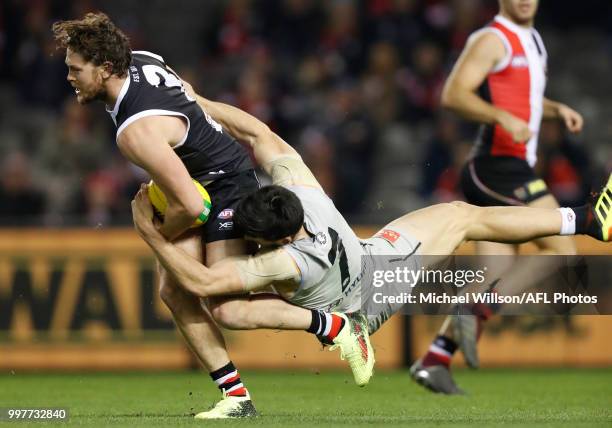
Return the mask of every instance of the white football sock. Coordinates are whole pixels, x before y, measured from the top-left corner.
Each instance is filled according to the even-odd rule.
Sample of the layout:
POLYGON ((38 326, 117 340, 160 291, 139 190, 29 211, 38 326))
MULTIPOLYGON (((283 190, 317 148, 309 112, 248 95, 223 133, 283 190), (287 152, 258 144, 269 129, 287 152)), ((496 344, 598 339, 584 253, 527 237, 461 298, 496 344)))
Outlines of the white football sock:
POLYGON ((576 227, 576 215, 571 208, 558 208, 561 215, 562 223, 561 228, 560 235, 575 235, 576 227))

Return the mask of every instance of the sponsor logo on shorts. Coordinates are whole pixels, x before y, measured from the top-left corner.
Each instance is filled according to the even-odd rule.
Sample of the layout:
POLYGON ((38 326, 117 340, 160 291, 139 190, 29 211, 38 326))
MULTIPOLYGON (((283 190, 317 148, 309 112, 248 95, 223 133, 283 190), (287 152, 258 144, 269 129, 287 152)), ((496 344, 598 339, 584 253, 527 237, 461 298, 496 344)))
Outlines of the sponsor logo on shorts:
POLYGON ((218 230, 232 230, 233 228, 233 221, 229 221, 227 222, 223 222, 219 224, 219 226, 218 230))
POLYGON ((232 210, 234 209, 225 209, 218 214, 218 218, 223 220, 233 218, 234 211, 232 210))
POLYGON ((528 183, 527 186, 528 190, 531 195, 533 195, 546 191, 547 189, 546 183, 541 179, 537 179, 528 183))
POLYGON ((386 229, 384 229, 374 236, 376 237, 384 239, 393 244, 394 243, 399 239, 400 235, 400 234, 392 230, 386 229))

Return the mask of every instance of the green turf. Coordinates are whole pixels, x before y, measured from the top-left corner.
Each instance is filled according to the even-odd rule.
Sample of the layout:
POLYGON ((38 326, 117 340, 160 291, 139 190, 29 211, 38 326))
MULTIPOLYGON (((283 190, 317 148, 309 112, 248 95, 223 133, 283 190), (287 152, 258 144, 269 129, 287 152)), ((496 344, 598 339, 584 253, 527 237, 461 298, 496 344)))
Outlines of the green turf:
MULTIPOLYGON (((556 370, 501 370, 457 371, 457 380, 471 395, 460 397, 448 397, 431 394, 410 381, 406 372, 379 372, 368 387, 361 389, 355 386, 347 373, 271 372, 256 372, 244 371, 242 375, 262 416, 256 420, 209 422, 192 420, 190 413, 203 410, 219 397, 205 374, 196 372, 174 373, 85 374, 57 375, 23 374, 0 375, 0 407, 67 407, 70 413, 69 425, 98 427, 111 426, 171 427, 204 425, 209 426, 259 425, 264 426, 303 426, 314 427, 342 425, 456 427, 483 426, 612 427, 612 369, 584 370, 560 369, 556 370)), ((16 427, 29 424, 11 422, 4 425, 16 427)), ((29 426, 43 426, 49 424, 37 423, 29 426)))

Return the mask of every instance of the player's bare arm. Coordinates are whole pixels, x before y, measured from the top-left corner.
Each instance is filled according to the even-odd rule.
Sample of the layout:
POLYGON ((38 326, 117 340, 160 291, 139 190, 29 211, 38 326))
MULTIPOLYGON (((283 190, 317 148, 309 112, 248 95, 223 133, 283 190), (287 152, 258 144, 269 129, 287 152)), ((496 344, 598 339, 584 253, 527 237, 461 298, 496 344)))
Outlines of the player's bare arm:
POLYGON ((207 99, 196 93, 191 84, 182 80, 186 92, 195 99, 205 114, 209 115, 216 121, 232 136, 252 149, 257 163, 262 166, 267 173, 271 173, 269 169, 272 161, 283 156, 293 156, 299 159, 299 155, 294 149, 275 133, 263 122, 248 113, 230 105, 207 99))
POLYGON ((230 105, 209 100, 198 95, 196 99, 201 108, 215 120, 219 122, 227 132, 239 141, 249 146, 253 151, 257 163, 270 173, 269 168, 270 163, 281 156, 292 156, 299 157, 299 155, 294 149, 275 133, 264 123, 250 114, 230 105))
POLYGON ((577 133, 581 131, 584 124, 584 120, 581 114, 576 111, 565 104, 544 98, 543 103, 543 119, 557 119, 563 121, 563 122, 568 130, 573 133, 577 133))
POLYGON ((233 106, 209 100, 197 94, 188 82, 183 81, 183 85, 187 93, 196 100, 204 112, 222 125, 225 130, 235 138, 252 149, 257 163, 272 177, 275 184, 283 185, 294 184, 321 187, 314 176, 302 161, 300 155, 294 149, 275 133, 263 122, 251 115, 233 106))
POLYGON ((486 78, 488 73, 503 59, 506 52, 504 44, 499 37, 492 33, 486 32, 476 36, 468 43, 454 67, 444 86, 441 102, 442 106, 457 113, 466 119, 485 124, 498 124, 508 131, 516 142, 525 142, 530 139, 532 134, 525 121, 504 110, 497 108, 477 95, 477 90, 486 78))
POLYGON ((118 136, 117 143, 122 153, 132 162, 146 170, 168 198, 168 208, 165 214, 163 223, 160 227, 160 233, 168 239, 173 239, 179 236, 191 226, 202 210, 201 196, 192 183, 192 179, 184 165, 171 147, 183 137, 186 131, 186 124, 179 118, 167 116, 152 116, 139 119, 130 125, 118 136))
POLYGON ((152 249, 160 262, 175 278, 180 285, 187 291, 201 298, 263 290, 275 283, 280 283, 286 286, 286 291, 298 287, 300 280, 300 274, 299 270, 288 254, 281 248, 263 252, 255 256, 247 257, 231 257, 219 262, 208 268, 183 250, 173 244, 161 234, 155 225, 152 206, 147 196, 144 184, 132 202, 132 209, 134 224, 138 233, 152 249))
POLYGON ((248 145, 253 151, 256 161, 272 178, 274 184, 285 185, 301 185, 321 187, 314 176, 302 160, 300 156, 296 151, 265 124, 253 116, 233 106, 209 100, 194 93, 189 84, 188 89, 206 114, 210 114, 213 119, 221 124, 234 138, 248 145))

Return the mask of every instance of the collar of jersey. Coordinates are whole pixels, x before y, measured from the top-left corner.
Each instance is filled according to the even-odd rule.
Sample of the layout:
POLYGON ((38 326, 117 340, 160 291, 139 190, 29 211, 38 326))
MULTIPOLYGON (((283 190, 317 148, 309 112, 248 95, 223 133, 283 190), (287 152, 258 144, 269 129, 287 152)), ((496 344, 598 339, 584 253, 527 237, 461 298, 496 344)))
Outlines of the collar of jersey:
POLYGON ((512 31, 518 33, 531 33, 533 27, 526 28, 518 25, 507 18, 501 15, 496 15, 494 19, 497 23, 498 22, 506 27, 512 31))
POLYGON ((130 86, 130 75, 129 72, 121 88, 120 92, 114 105, 113 110, 109 110, 107 106, 106 111, 112 116, 113 120, 117 121, 116 120, 116 117, 121 103, 130 86))

